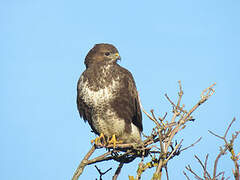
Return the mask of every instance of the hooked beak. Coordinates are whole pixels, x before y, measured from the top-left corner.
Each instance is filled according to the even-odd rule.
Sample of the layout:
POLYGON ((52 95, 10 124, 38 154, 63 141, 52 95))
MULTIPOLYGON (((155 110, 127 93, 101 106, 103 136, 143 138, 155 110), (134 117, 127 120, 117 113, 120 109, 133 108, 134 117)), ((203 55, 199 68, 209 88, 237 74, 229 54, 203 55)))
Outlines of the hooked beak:
POLYGON ((119 54, 120 53, 115 53, 116 60, 121 60, 121 58, 119 54))

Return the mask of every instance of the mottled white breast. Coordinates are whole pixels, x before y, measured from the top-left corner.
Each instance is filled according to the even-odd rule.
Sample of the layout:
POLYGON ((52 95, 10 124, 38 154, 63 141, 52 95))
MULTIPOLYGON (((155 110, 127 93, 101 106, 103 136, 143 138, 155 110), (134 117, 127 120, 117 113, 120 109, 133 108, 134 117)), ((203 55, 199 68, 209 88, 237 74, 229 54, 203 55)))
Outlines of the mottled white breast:
MULTIPOLYGON (((78 89, 80 90, 79 92, 81 95, 84 101, 88 106, 92 107, 93 114, 92 115, 92 121, 93 125, 95 128, 99 133, 103 133, 107 136, 112 136, 113 134, 120 135, 124 130, 124 121, 123 119, 119 119, 116 113, 111 107, 110 102, 115 99, 114 94, 118 93, 119 85, 119 81, 114 81, 114 80, 106 86, 97 90, 89 87, 91 87, 88 81, 88 80, 83 81, 83 77, 81 75, 78 89)), ((104 82, 102 78, 101 81, 103 81, 104 82)))
POLYGON ((119 87, 119 82, 117 81, 113 81, 107 86, 96 91, 90 88, 90 86, 88 81, 87 79, 84 83, 83 78, 84 77, 80 77, 80 81, 78 89, 80 89, 80 93, 82 94, 84 100, 87 104, 95 107, 101 104, 102 105, 110 101, 113 97, 113 93, 115 93, 119 87))

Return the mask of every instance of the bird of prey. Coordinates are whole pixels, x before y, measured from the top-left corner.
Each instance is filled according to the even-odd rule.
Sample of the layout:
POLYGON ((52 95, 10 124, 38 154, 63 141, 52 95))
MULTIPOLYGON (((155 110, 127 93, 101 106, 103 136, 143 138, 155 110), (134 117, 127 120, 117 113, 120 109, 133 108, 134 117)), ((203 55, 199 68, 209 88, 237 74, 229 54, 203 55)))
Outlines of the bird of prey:
POLYGON ((96 44, 88 53, 85 59, 86 70, 83 72, 78 81, 77 90, 77 106, 81 117, 88 122, 92 129, 99 137, 95 139, 95 143, 102 139, 100 138, 107 139, 106 142, 115 146, 118 143, 141 143, 141 133, 143 129, 142 122, 142 116, 135 82, 131 73, 126 69, 120 66, 117 62, 120 58, 119 51, 112 45, 103 43, 101 44, 96 44))

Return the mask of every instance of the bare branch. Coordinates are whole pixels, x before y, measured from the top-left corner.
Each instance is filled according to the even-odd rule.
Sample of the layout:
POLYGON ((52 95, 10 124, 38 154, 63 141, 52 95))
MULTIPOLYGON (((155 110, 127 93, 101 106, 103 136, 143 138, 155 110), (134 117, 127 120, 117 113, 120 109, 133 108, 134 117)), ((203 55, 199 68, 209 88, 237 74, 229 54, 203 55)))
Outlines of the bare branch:
POLYGON ((210 176, 208 172, 207 174, 207 165, 208 158, 208 154, 207 154, 205 159, 204 166, 204 167, 206 171, 204 171, 204 178, 207 177, 206 174, 208 175, 209 178, 210 176))
MULTIPOLYGON (((217 171, 218 163, 221 157, 227 153, 227 151, 230 152, 232 161, 234 162, 235 169, 233 170, 233 174, 235 178, 235 180, 239 180, 239 171, 238 156, 236 156, 236 155, 233 148, 235 140, 240 133, 240 131, 236 131, 233 135, 232 133, 232 137, 229 142, 228 142, 226 138, 231 127, 233 123, 236 119, 234 117, 232 121, 231 121, 224 134, 224 136, 221 136, 211 131, 209 131, 211 134, 220 139, 224 141, 225 144, 224 145, 220 147, 220 151, 217 156, 214 162, 214 165, 212 179, 210 175, 211 174, 207 171, 207 167, 208 153, 206 156, 204 164, 203 164, 201 160, 196 156, 194 157, 196 158, 203 169, 203 173, 204 179, 211 179, 215 180, 221 176, 221 180, 225 180, 224 173, 225 172, 221 172, 217 174, 217 171)), ((193 174, 196 176, 196 173, 194 174, 190 167, 189 165, 187 169, 193 174)))
POLYGON ((102 180, 102 176, 112 169, 113 168, 110 168, 104 172, 100 172, 102 171, 95 165, 95 167, 97 170, 100 176, 100 180, 102 180))
POLYGON ((171 153, 165 161, 166 164, 169 160, 178 149, 182 143, 183 141, 183 139, 182 139, 179 144, 177 144, 173 151, 171 153))
POLYGON ((216 134, 209 130, 208 131, 208 132, 217 137, 221 139, 222 139, 224 138, 216 134))
POLYGON ((166 174, 167 180, 169 180, 169 178, 167 166, 164 167, 166 174))
POLYGON ((204 171, 204 178, 207 179, 208 178, 211 179, 211 177, 206 168, 206 160, 204 165, 201 160, 195 155, 195 157, 198 161, 199 163, 202 167, 204 171), (207 174, 207 177, 206 176, 207 174))
POLYGON ((224 138, 226 138, 227 135, 229 130, 236 119, 235 116, 229 125, 223 137, 224 138))
POLYGON ((206 100, 215 93, 215 90, 212 88, 217 84, 215 83, 213 84, 204 90, 203 91, 201 95, 201 98, 204 102, 206 100))
POLYGON ((117 180, 118 175, 119 175, 124 164, 125 163, 120 162, 122 163, 119 163, 119 165, 115 172, 114 176, 113 176, 112 180, 117 180))
POLYGON ((190 179, 187 175, 185 171, 183 171, 183 173, 187 179, 187 180, 191 180, 190 179))
POLYGON ((189 165, 185 167, 188 171, 194 175, 196 179, 201 180, 205 180, 203 179, 199 176, 191 169, 190 165, 189 165))
POLYGON ((227 149, 231 154, 232 155, 231 159, 233 160, 235 168, 234 172, 233 172, 235 179, 237 179, 239 180, 240 175, 239 170, 239 165, 237 161, 238 159, 236 155, 235 154, 233 147, 234 141, 237 137, 240 132, 240 131, 235 133, 235 134, 236 135, 232 134, 232 138, 229 144, 226 138, 227 135, 233 123, 236 119, 234 117, 233 120, 232 120, 224 134, 224 136, 222 137, 210 131, 209 132, 215 136, 219 138, 224 140, 225 143, 224 148, 221 148, 219 153, 215 161, 214 165, 213 178, 216 177, 216 174, 218 162, 221 156, 225 154, 226 154, 227 149))
POLYGON ((140 180, 141 178, 142 173, 144 170, 144 162, 143 164, 144 158, 144 154, 141 159, 141 161, 138 166, 136 180, 140 180))
POLYGON ((88 160, 87 165, 90 165, 95 163, 109 160, 114 159, 110 156, 107 155, 111 155, 111 152, 108 152, 104 153, 104 154, 97 157, 91 160, 88 160))
POLYGON ((182 84, 181 86, 181 81, 178 81, 179 85, 179 90, 180 90, 178 94, 179 96, 178 102, 177 103, 177 107, 180 107, 180 103, 183 95, 182 84))
POLYGON ((187 149, 192 147, 198 143, 198 141, 199 143, 202 138, 201 136, 199 139, 192 144, 186 147, 181 149, 180 152, 187 150, 187 149))
POLYGON ((177 107, 176 106, 173 101, 169 98, 167 94, 165 94, 165 96, 169 102, 170 102, 173 107, 177 107))
POLYGON ((79 177, 82 173, 84 169, 88 162, 87 162, 88 160, 95 150, 96 149, 94 145, 92 147, 81 162, 74 174, 73 178, 71 179, 74 180, 78 180, 79 177))

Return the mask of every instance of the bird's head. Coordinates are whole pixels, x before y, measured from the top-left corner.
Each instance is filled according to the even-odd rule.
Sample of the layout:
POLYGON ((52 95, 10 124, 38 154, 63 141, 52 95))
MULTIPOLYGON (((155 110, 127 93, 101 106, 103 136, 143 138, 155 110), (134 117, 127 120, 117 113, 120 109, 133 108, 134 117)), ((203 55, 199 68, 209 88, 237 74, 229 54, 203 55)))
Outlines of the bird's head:
POLYGON ((93 64, 102 63, 100 62, 112 63, 116 63, 118 59, 119 60, 121 59, 118 51, 114 46, 110 44, 106 44, 102 43, 103 44, 96 44, 88 53, 85 59, 85 62, 84 62, 87 68, 93 64))

